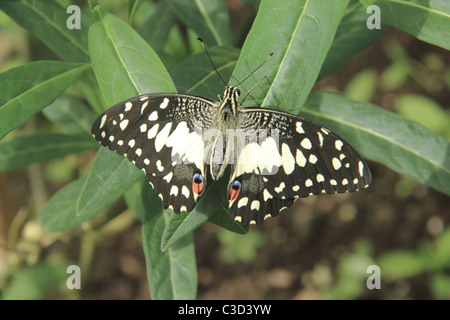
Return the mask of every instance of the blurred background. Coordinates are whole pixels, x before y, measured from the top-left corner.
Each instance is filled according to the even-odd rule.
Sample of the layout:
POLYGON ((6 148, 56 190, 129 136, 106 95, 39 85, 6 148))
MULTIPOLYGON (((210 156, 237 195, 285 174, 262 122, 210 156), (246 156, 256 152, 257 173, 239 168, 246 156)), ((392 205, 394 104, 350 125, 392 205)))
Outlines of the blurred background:
MULTIPOLYGON (((324 195, 298 200, 294 206, 276 218, 266 221, 262 227, 252 227, 248 235, 238 235, 206 222, 194 232, 199 283, 198 299, 450 299, 450 201, 449 197, 407 177, 399 175, 381 164, 368 161, 373 177, 373 185, 363 192, 330 196, 324 195), (379 265, 381 273, 381 289, 368 289, 366 285, 369 265, 379 265)), ((141 225, 129 210, 111 219, 104 215, 98 215, 95 229, 85 225, 65 233, 49 234, 43 232, 37 222, 37 215, 53 194, 69 182, 89 171, 95 155, 94 151, 0 173, 0 297, 10 299, 150 299, 146 276, 145 263, 141 240, 141 225), (65 269, 69 261, 82 267, 83 290, 67 290, 65 269)), ((449 140, 450 136, 450 56, 448 51, 421 41, 402 31, 389 27, 377 41, 331 75, 320 80, 313 89, 338 92, 353 100, 367 101, 416 121, 449 140)), ((30 61, 59 59, 45 45, 0 12, 0 72, 30 61)), ((228 0, 227 4, 235 37, 241 46, 256 14, 258 1, 228 0)), ((169 35, 161 57, 169 70, 199 48, 190 49, 185 44, 186 29, 178 20, 169 35)), ((17 136, 39 132, 51 132, 56 130, 43 114, 38 114, 13 134, 17 136)), ((105 8, 126 20, 127 6, 125 0, 101 1, 105 8)), ((138 26, 153 4, 146 1, 134 20, 138 26)), ((77 88, 69 88, 68 94, 79 95, 77 88)))

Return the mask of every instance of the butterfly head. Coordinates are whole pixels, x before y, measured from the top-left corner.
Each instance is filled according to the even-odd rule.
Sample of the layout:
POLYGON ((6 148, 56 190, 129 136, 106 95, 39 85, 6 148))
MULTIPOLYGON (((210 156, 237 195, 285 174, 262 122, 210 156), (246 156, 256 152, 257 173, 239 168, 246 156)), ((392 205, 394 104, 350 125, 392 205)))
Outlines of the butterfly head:
POLYGON ((232 114, 234 117, 237 113, 238 103, 238 98, 240 94, 240 90, 236 87, 230 86, 226 86, 225 89, 223 99, 221 99, 219 107, 220 112, 226 117, 227 115, 232 114))

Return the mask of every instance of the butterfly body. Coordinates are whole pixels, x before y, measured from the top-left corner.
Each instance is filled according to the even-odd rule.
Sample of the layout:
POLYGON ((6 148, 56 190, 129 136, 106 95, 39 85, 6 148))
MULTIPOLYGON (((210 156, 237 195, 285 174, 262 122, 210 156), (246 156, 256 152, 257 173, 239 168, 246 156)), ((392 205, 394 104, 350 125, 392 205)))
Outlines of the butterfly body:
POLYGON ((163 202, 164 208, 171 208, 174 212, 191 211, 206 188, 207 167, 213 180, 221 179, 227 166, 232 166, 228 189, 229 209, 230 217, 244 225, 258 224, 291 206, 296 199, 317 194, 356 191, 366 188, 371 183, 371 174, 364 160, 341 138, 323 126, 298 116, 269 109, 243 107, 238 103, 239 91, 236 87, 226 86, 223 97, 216 101, 196 96, 172 93, 162 93, 141 95, 122 102, 112 107, 100 116, 93 124, 92 133, 101 144, 126 157, 145 173, 147 179, 163 202))

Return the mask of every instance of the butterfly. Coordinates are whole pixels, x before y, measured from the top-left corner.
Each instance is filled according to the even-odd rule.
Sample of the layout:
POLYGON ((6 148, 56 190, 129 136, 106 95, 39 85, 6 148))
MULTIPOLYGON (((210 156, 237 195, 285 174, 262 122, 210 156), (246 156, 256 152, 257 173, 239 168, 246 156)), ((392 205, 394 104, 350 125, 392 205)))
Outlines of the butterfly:
POLYGON ((206 190, 208 169, 212 179, 216 180, 222 177, 227 166, 232 166, 228 185, 229 217, 245 226, 252 224, 260 224, 269 217, 273 217, 291 206, 296 199, 324 193, 329 194, 359 191, 368 187, 373 179, 366 163, 354 149, 334 132, 319 124, 296 115, 264 108, 241 106, 238 101, 241 92, 237 87, 226 85, 223 96, 217 101, 199 96, 175 93, 157 93, 140 95, 116 104, 98 117, 92 127, 91 133, 100 144, 126 157, 145 173, 146 178, 162 201, 165 209, 170 208, 176 213, 193 210, 198 200, 206 190))

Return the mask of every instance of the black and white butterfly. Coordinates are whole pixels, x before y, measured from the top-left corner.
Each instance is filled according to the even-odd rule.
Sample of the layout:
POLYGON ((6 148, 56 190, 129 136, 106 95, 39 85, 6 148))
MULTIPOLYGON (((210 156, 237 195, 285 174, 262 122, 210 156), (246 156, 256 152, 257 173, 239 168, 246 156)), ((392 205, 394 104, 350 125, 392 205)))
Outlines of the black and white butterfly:
POLYGON ((212 179, 217 180, 223 175, 226 166, 231 165, 231 173, 228 184, 229 216, 243 225, 260 224, 269 217, 273 217, 292 205, 295 200, 313 195, 352 192, 367 188, 371 182, 371 173, 366 163, 350 145, 330 130, 314 122, 295 115, 268 109, 243 107, 238 103, 239 91, 236 87, 226 85, 223 97, 216 101, 197 96, 174 93, 144 94, 119 103, 98 117, 92 127, 92 134, 102 145, 126 157, 145 173, 146 178, 162 201, 165 209, 170 208, 176 213, 193 210, 199 197, 205 192, 208 167, 212 179))

